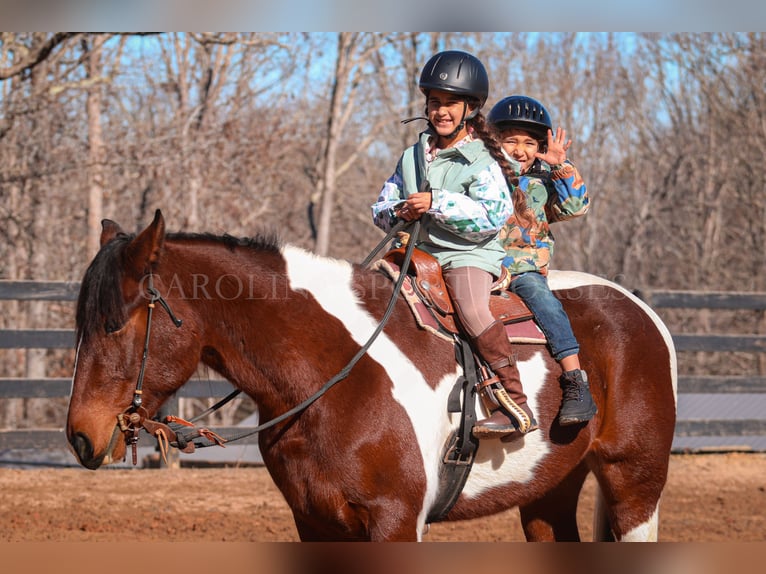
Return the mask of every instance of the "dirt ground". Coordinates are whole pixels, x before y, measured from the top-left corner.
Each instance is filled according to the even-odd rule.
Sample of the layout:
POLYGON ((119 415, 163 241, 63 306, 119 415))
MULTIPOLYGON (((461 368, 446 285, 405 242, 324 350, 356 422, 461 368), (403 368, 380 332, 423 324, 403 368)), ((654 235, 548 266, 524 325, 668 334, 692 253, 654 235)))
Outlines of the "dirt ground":
MULTIPOLYGON (((242 468, 200 468, 87 471, 75 468, 23 470, 0 469, 0 542, 82 541, 89 542, 157 541, 188 542, 269 542, 298 540, 289 510, 264 467, 242 468)), ((730 453, 722 454, 672 455, 669 478, 660 511, 660 540, 667 542, 753 542, 766 540, 766 454, 730 453)), ((423 541, 523 541, 517 510, 475 521, 434 524, 423 541)), ((583 540, 591 539, 594 484, 591 476, 586 483, 578 513, 583 540)))

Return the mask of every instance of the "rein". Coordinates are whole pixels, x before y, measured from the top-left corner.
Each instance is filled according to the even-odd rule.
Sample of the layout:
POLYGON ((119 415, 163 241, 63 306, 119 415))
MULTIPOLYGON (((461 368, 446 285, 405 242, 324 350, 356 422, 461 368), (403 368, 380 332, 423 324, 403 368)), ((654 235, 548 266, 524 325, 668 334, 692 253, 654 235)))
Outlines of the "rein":
MULTIPOLYGON (((150 272, 147 291, 151 295, 148 307, 146 331, 142 360, 131 406, 117 417, 119 430, 124 433, 126 445, 131 447, 133 464, 137 465, 137 445, 139 434, 142 428, 157 439, 161 455, 167 464, 166 456, 170 446, 177 448, 183 452, 190 453, 196 449, 236 441, 263 431, 304 410, 324 394, 333 386, 348 376, 355 365, 366 353, 384 328, 392 314, 406 275, 402 272, 397 280, 383 316, 373 332, 365 343, 342 370, 328 381, 314 394, 288 411, 248 431, 225 439, 208 429, 195 427, 193 423, 219 409, 242 392, 237 389, 200 414, 188 421, 170 415, 162 422, 149 419, 146 411, 142 406, 142 389, 148 352, 153 310, 157 301, 165 310, 177 328, 183 324, 173 313, 167 302, 153 286, 152 274, 150 272), (181 432, 184 427, 193 427, 187 433, 181 432), (205 441, 193 441, 200 437, 205 441)), ((416 235, 420 226, 420 219, 413 222, 399 221, 361 264, 366 267, 380 250, 401 230, 411 225, 414 229, 410 232, 416 235)), ((408 241, 404 255, 403 268, 408 268, 416 241, 408 241)))

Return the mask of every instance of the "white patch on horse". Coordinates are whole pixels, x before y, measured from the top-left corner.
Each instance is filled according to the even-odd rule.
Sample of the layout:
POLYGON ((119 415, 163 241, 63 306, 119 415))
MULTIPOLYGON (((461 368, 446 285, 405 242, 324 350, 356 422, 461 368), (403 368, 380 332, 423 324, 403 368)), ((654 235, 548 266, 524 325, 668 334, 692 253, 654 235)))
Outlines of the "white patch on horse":
MULTIPOLYGON (((368 351, 368 355, 384 367, 393 384, 393 396, 404 408, 410 417, 416 438, 422 454, 426 478, 426 492, 418 523, 418 538, 420 539, 428 510, 438 494, 438 469, 445 438, 449 434, 450 422, 445 409, 439 405, 446 405, 448 395, 459 374, 457 367, 455 373, 445 377, 435 389, 431 389, 420 371, 385 333, 380 334, 368 351)), ((344 324, 353 340, 361 346, 367 342, 379 323, 364 307, 353 287, 353 268, 347 261, 318 257, 302 249, 289 245, 282 248, 282 254, 285 259, 290 287, 294 290, 302 289, 310 293, 327 313, 331 314, 344 324)))
POLYGON ((658 525, 659 505, 658 505, 649 520, 626 533, 619 541, 622 542, 658 542, 658 525))
POLYGON ((657 314, 645 302, 623 287, 615 283, 594 275, 582 272, 550 270, 548 277, 549 287, 553 290, 560 290, 574 288, 587 285, 603 285, 611 287, 634 302, 646 312, 659 330, 670 352, 670 365, 671 369, 674 400, 677 408, 677 359, 671 334, 657 314))
MULTIPOLYGON (((550 446, 544 439, 544 434, 540 431, 535 431, 508 443, 493 439, 481 441, 472 469, 462 493, 469 498, 477 497, 488 490, 501 484, 530 482, 535 476, 535 468, 550 451, 550 446)), ((538 405, 538 397, 546 380, 548 372, 542 354, 537 352, 529 360, 517 362, 523 386, 530 407, 534 413, 538 405)), ((477 413, 483 412, 477 409, 477 413)))

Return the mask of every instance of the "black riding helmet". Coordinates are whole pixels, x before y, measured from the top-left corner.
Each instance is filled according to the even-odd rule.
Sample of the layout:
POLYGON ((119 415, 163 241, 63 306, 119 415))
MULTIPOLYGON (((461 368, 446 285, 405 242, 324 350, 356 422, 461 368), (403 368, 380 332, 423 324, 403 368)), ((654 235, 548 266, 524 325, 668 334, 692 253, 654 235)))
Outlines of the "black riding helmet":
POLYGON ((435 54, 426 64, 421 73, 419 84, 420 89, 427 98, 430 89, 437 89, 471 98, 478 102, 477 110, 483 106, 488 96, 489 88, 488 76, 484 65, 475 56, 462 51, 450 50, 435 54))
POLYGON ((487 121, 492 124, 500 131, 514 127, 528 131, 537 139, 545 141, 547 136, 547 130, 552 129, 552 123, 549 113, 538 100, 524 95, 511 95, 501 100, 494 105, 487 117, 487 121))
POLYGON ((464 116, 460 124, 453 134, 460 131, 466 122, 476 116, 488 97, 489 87, 488 75, 484 66, 476 57, 466 52, 455 50, 449 50, 438 53, 431 57, 422 70, 418 86, 427 99, 430 91, 434 89, 456 94, 475 101, 476 105, 474 110, 469 114, 464 116))

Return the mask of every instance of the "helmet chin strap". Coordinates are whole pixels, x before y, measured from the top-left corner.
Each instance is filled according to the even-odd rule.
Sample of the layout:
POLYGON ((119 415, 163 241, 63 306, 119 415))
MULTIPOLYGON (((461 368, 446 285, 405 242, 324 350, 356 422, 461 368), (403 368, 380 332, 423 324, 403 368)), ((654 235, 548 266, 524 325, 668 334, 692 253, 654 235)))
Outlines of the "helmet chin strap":
POLYGON ((478 108, 474 109, 468 116, 466 116, 467 106, 467 102, 463 101, 464 106, 461 121, 453 132, 446 136, 447 139, 452 139, 465 127, 466 121, 471 119, 476 116, 478 112, 478 108))
MULTIPOLYGON (((466 115, 467 106, 467 102, 464 101, 464 107, 460 123, 453 132, 444 137, 450 139, 454 137, 464 128, 467 121, 473 118, 477 115, 479 108, 474 109, 470 114, 466 115)), ((401 121, 402 124, 407 124, 413 121, 420 120, 427 120, 429 127, 435 131, 435 129, 428 117, 422 116, 417 116, 410 118, 401 121)))
POLYGON ((401 121, 400 123, 405 124, 407 124, 413 121, 420 120, 424 120, 428 121, 428 117, 419 116, 415 116, 417 117, 413 117, 402 120, 401 121))

